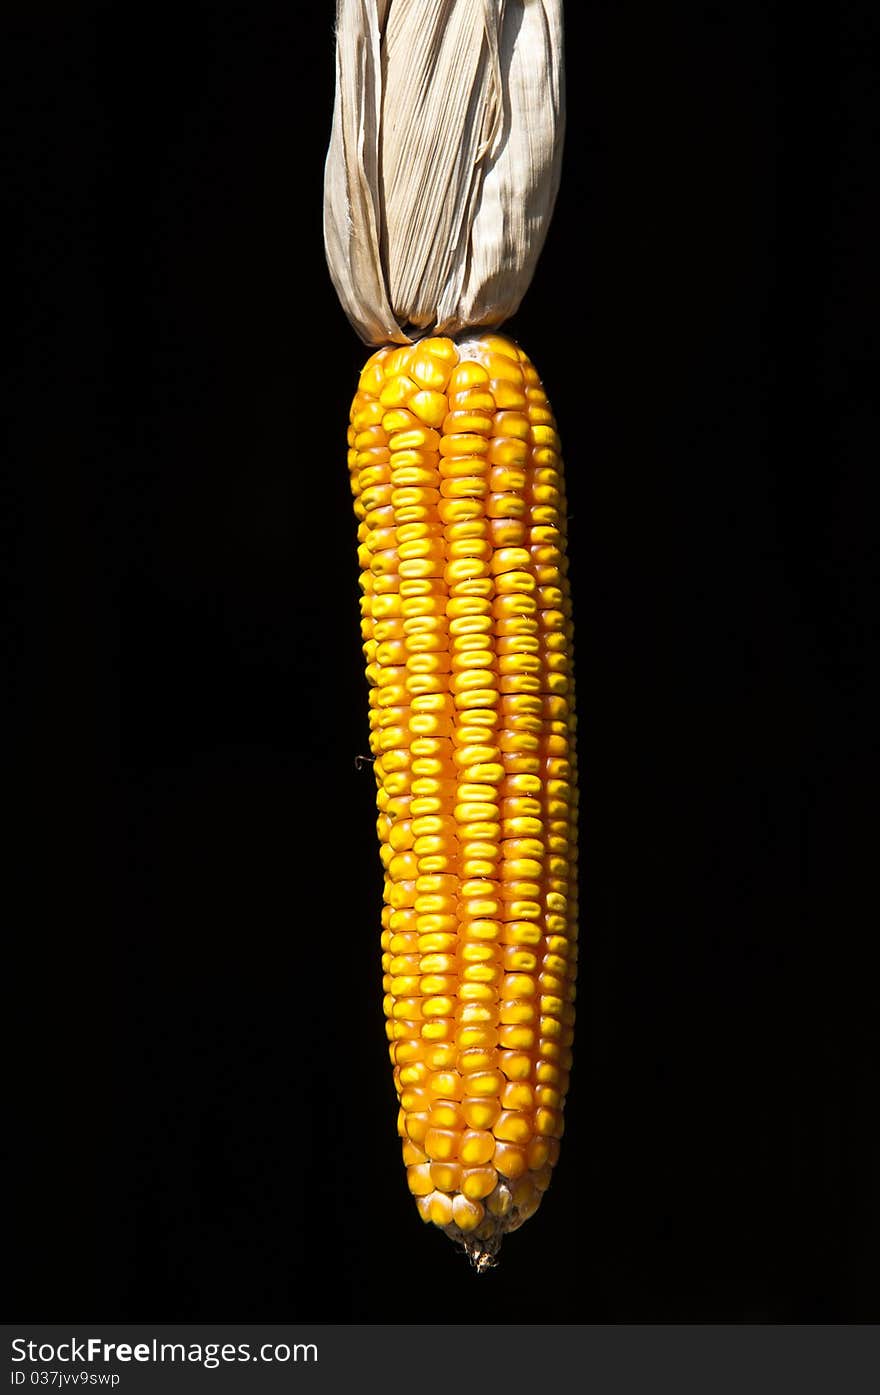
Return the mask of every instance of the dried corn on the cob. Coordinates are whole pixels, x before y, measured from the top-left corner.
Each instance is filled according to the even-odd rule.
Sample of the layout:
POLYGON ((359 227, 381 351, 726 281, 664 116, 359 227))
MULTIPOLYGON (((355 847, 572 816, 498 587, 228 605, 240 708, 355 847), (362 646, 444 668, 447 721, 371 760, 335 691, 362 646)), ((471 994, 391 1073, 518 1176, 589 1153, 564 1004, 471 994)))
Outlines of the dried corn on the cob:
POLYGON ((332 278, 351 323, 367 343, 380 345, 364 368, 351 410, 348 457, 358 525, 363 630, 385 889, 382 940, 386 1020, 407 1179, 421 1215, 461 1242, 479 1269, 492 1263, 502 1237, 536 1210, 557 1161, 571 1060, 577 950, 577 803, 572 628, 567 577, 565 491, 556 425, 538 375, 522 349, 495 330, 519 305, 541 248, 557 192, 564 121, 561 0, 338 0, 336 103, 325 185, 325 245, 332 278))
POLYGON ((555 422, 534 367, 510 339, 488 334, 466 340, 430 337, 411 347, 379 349, 365 366, 351 412, 349 464, 359 526, 363 624, 385 890, 382 939, 386 1015, 407 1178, 422 1217, 447 1229, 481 1263, 492 1258, 501 1236, 536 1210, 558 1154, 571 1057, 577 926, 577 804, 570 606, 566 572, 564 483, 555 422))

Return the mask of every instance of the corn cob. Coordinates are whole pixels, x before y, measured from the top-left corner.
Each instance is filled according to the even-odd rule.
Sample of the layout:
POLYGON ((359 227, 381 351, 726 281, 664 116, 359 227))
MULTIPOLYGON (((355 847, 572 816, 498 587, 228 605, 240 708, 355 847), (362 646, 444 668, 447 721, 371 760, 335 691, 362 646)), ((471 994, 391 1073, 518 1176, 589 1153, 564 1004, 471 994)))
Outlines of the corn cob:
POLYGON ((577 791, 572 632, 567 574, 565 496, 559 438, 546 395, 532 363, 513 341, 495 332, 457 338, 430 337, 402 347, 383 346, 367 361, 351 408, 348 461, 358 527, 363 645, 370 692, 370 742, 376 779, 380 851, 385 873, 382 936, 386 1029, 399 1105, 398 1125, 407 1179, 421 1216, 461 1243, 478 1269, 493 1263, 502 1237, 536 1211, 558 1157, 571 1060, 577 952, 577 791))

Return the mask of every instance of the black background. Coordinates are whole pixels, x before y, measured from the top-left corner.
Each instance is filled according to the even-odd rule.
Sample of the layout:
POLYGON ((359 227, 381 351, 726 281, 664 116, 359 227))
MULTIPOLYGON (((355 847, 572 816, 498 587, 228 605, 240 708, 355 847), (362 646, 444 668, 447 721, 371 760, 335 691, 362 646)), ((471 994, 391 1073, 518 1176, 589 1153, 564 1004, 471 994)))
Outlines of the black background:
POLYGON ((872 837, 866 685, 872 634, 868 431, 877 391, 868 328, 877 312, 876 226, 868 219, 878 30, 866 4, 784 22, 767 3, 568 5, 569 126, 560 199, 539 269, 512 329, 535 360, 558 414, 568 467, 583 793, 582 961, 576 1058, 562 1158, 541 1212, 507 1243, 499 1270, 479 1280, 445 1238, 422 1226, 404 1185, 381 1012, 373 780, 355 761, 368 748, 354 532, 344 455, 348 406, 365 354, 339 309, 322 259, 321 179, 333 94, 332 5, 288 3, 9 7, 12 164, 4 185, 14 300, 13 439, 7 556, 14 562, 9 634, 13 833, 6 838, 9 949, 29 951, 7 980, 22 1014, 6 1061, 12 1165, 8 1315, 31 1320, 849 1322, 878 1319, 876 1154, 872 1153, 875 901, 863 901, 872 837))

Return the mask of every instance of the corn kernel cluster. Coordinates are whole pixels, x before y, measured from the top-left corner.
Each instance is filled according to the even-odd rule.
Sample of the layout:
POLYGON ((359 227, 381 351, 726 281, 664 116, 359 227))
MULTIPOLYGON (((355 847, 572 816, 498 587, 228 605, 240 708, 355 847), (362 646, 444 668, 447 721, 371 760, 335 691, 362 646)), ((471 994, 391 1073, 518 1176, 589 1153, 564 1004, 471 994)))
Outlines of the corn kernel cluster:
POLYGON ((363 639, 370 693, 370 741, 377 784, 378 829, 385 880, 382 941, 386 1019, 408 1183, 421 1215, 462 1243, 479 1268, 491 1262, 504 1232, 514 1229, 537 1209, 558 1156, 571 1060, 577 951, 577 791, 571 621, 565 550, 566 512, 560 444, 546 395, 530 359, 507 337, 484 333, 459 342, 437 337, 376 351, 365 365, 352 406, 348 457, 358 528, 363 639))

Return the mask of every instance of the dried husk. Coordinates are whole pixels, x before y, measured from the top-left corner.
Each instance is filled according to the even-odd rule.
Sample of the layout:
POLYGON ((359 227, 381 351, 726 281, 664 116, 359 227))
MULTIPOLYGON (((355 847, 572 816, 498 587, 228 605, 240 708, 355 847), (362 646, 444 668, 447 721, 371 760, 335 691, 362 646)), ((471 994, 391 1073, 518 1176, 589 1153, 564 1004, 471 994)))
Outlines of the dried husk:
POLYGON ((564 127, 562 0, 337 0, 336 87, 332 131, 325 172, 324 234, 328 267, 342 305, 359 336, 368 344, 404 343, 427 333, 454 335, 470 327, 499 325, 516 311, 527 289, 549 225, 559 183, 564 127))

